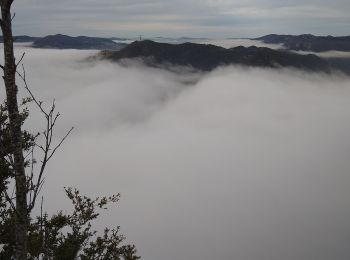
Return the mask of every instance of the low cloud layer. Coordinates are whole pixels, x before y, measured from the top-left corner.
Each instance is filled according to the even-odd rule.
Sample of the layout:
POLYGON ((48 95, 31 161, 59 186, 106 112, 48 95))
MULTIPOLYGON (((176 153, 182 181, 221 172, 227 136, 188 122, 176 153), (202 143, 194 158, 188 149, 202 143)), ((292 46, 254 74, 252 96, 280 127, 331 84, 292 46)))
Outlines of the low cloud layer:
POLYGON ((313 54, 323 58, 350 58, 350 52, 334 51, 319 52, 319 53, 312 52, 300 51, 295 51, 295 53, 307 55, 308 54, 313 54))
MULTIPOLYGON (((83 192, 93 196, 122 192, 120 205, 102 216, 99 227, 120 225, 130 241, 135 242, 144 260, 201 260, 224 259, 257 260, 298 260, 323 259, 348 260, 350 256, 349 246, 350 240, 350 174, 350 78, 320 74, 306 74, 300 71, 244 68, 238 67, 222 68, 208 74, 182 72, 177 74, 157 69, 146 68, 141 65, 125 67, 105 62, 90 64, 83 61, 92 51, 71 51, 26 49, 27 77, 33 91, 47 102, 56 97, 58 110, 63 114, 56 134, 61 137, 72 124, 76 129, 49 166, 45 186, 45 208, 50 212, 69 207, 63 193, 63 186, 76 186, 83 192)), ((42 122, 33 108, 27 127, 37 130, 42 122)))
POLYGON ((283 49, 283 45, 281 44, 272 44, 264 43, 261 41, 245 39, 214 39, 210 40, 205 40, 200 42, 200 43, 217 45, 226 48, 231 48, 241 46, 249 47, 252 46, 262 47, 266 47, 274 49, 283 49))

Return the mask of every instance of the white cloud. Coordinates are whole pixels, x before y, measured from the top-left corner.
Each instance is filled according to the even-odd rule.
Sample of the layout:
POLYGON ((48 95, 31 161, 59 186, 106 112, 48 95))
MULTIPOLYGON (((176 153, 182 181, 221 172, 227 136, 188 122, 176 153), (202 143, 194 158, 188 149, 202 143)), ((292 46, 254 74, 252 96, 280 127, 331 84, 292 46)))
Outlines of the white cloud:
MULTIPOLYGON (((193 260, 230 259, 255 260, 267 259, 271 260, 348 259, 350 255, 348 250, 350 229, 349 219, 350 211, 349 169, 350 137, 350 78, 320 74, 306 74, 301 71, 260 69, 234 67, 222 68, 208 74, 173 73, 157 69, 146 68, 141 65, 126 67, 103 62, 92 65, 81 61, 93 52, 26 49, 27 57, 25 61, 29 82, 36 94, 48 101, 55 97, 62 116, 56 135, 62 136, 67 128, 73 125, 77 128, 49 166, 45 187, 45 208, 52 211, 67 207, 67 202, 63 197, 63 186, 77 186, 84 194, 99 195, 121 192, 122 198, 119 207, 102 216, 100 226, 119 225, 130 240, 134 241, 144 259, 193 260)), ((41 123, 33 109, 28 127, 37 128, 41 123)))

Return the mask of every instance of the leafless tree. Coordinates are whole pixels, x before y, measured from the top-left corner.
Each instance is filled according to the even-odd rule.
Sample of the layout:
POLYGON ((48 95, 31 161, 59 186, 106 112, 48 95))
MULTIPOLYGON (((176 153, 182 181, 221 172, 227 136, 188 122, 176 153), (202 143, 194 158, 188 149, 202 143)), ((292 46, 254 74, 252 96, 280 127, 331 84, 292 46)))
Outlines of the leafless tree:
POLYGON ((27 192, 26 177, 24 163, 24 159, 22 147, 22 136, 21 125, 22 121, 19 113, 17 97, 18 89, 16 83, 16 70, 17 68, 15 60, 13 44, 11 7, 14 0, 1 0, 0 4, 1 8, 1 19, 0 24, 3 35, 4 45, 4 67, 3 65, 4 75, 3 77, 6 91, 6 99, 10 125, 10 135, 13 153, 13 166, 15 174, 16 196, 16 220, 15 224, 16 238, 16 260, 25 260, 27 257, 27 245, 28 215, 27 192))
POLYGON ((55 112, 55 105, 54 101, 49 109, 45 110, 41 102, 37 100, 29 88, 26 79, 25 71, 22 63, 24 53, 16 63, 13 43, 14 41, 12 31, 12 21, 14 17, 11 13, 11 7, 14 0, 0 0, 1 15, 0 24, 3 36, 4 46, 4 65, 0 65, 4 73, 3 77, 6 94, 6 108, 8 116, 8 121, 10 145, 10 150, 6 151, 0 141, 0 153, 2 158, 6 156, 9 165, 14 174, 15 184, 15 196, 8 194, 6 188, 3 195, 15 213, 15 241, 15 256, 16 260, 23 260, 27 259, 27 237, 30 214, 34 207, 44 181, 44 174, 45 168, 48 162, 72 130, 71 128, 66 135, 55 146, 53 143, 53 137, 54 127, 60 114, 55 112), (18 89, 16 81, 16 74, 21 80, 30 96, 30 100, 35 103, 44 117, 46 122, 45 130, 42 132, 43 142, 38 144, 37 139, 39 135, 33 136, 33 144, 30 152, 31 158, 26 161, 27 155, 24 154, 24 146, 22 125, 24 120, 19 108, 18 97, 18 89), (40 163, 39 172, 35 174, 34 166, 35 162, 34 155, 34 150, 36 146, 41 151, 43 155, 40 163), (29 168, 29 174, 26 174, 26 168, 29 168), (17 70, 21 65, 21 71, 17 70))

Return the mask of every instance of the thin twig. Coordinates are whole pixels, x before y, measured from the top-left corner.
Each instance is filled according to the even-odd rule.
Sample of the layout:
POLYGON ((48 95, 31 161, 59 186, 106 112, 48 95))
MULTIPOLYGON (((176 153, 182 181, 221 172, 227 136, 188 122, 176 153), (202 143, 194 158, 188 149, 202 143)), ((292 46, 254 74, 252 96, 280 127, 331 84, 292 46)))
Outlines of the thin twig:
POLYGON ((16 65, 16 67, 21 63, 26 53, 24 51, 20 59, 16 65))
MULTIPOLYGON (((43 132, 44 143, 39 145, 35 139, 33 145, 38 147, 43 152, 43 156, 41 160, 41 164, 38 175, 34 183, 34 152, 34 146, 32 150, 31 171, 29 181, 28 188, 30 195, 28 206, 28 212, 31 212, 35 205, 38 194, 40 193, 44 183, 45 179, 43 176, 46 166, 48 162, 60 147, 72 131, 73 131, 74 127, 71 128, 66 134, 58 143, 56 146, 52 147, 53 138, 54 134, 54 128, 61 113, 55 113, 56 104, 54 99, 49 110, 45 110, 42 105, 44 102, 37 100, 35 96, 29 87, 26 78, 26 73, 23 63, 22 65, 22 74, 16 70, 16 73, 20 78, 24 84, 24 88, 26 89, 29 94, 31 99, 37 106, 46 119, 46 126, 43 132)), ((21 63, 25 54, 23 53, 17 65, 21 63)), ((39 135, 34 138, 36 139, 39 135)))
POLYGON ((13 202, 14 198, 11 199, 11 198, 8 194, 6 190, 4 192, 3 190, 4 197, 5 195, 6 200, 10 205, 13 210, 17 213, 16 207, 15 206, 13 202))

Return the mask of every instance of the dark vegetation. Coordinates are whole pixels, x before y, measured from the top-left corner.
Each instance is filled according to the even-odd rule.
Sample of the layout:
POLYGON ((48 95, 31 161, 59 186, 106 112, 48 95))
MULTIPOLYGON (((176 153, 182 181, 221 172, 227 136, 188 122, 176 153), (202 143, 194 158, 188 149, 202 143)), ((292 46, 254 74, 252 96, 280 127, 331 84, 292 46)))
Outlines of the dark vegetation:
POLYGON ((328 57, 330 58, 325 58, 330 65, 334 70, 337 70, 347 74, 350 75, 350 58, 348 57, 328 57))
POLYGON ((285 51, 274 50, 267 48, 259 48, 254 46, 250 47, 237 47, 229 49, 212 45, 189 43, 174 45, 176 44, 159 43, 147 40, 143 41, 137 41, 130 44, 126 47, 119 51, 107 51, 101 52, 99 58, 106 59, 113 61, 120 61, 124 59, 135 58, 142 59, 147 65, 154 66, 165 66, 169 65, 190 66, 198 70, 209 71, 221 66, 228 65, 241 65, 259 67, 268 67, 272 68, 287 67, 291 67, 311 71, 316 71, 329 72, 330 68, 328 63, 315 55, 301 55, 285 51))

